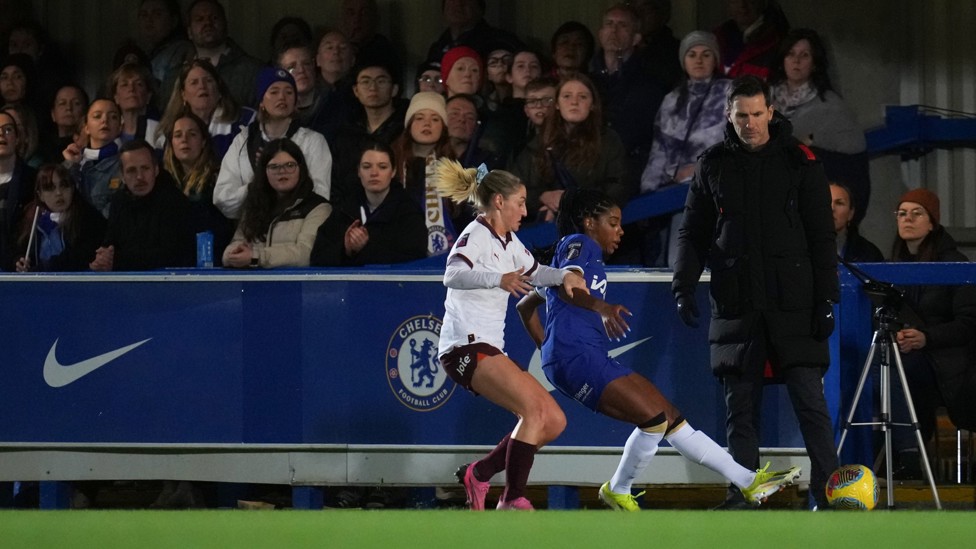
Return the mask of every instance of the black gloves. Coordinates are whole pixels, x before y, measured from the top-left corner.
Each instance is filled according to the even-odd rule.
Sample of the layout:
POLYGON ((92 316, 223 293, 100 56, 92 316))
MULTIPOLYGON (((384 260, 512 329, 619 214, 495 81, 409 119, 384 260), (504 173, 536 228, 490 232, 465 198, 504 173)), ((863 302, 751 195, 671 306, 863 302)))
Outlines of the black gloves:
POLYGON ((677 311, 678 315, 684 324, 695 329, 699 326, 698 320, 699 316, 699 312, 693 294, 678 294, 676 298, 677 311))
POLYGON ((833 312, 833 305, 830 301, 825 300, 817 302, 814 307, 811 332, 814 339, 818 341, 823 341, 830 337, 835 327, 835 320, 833 312))

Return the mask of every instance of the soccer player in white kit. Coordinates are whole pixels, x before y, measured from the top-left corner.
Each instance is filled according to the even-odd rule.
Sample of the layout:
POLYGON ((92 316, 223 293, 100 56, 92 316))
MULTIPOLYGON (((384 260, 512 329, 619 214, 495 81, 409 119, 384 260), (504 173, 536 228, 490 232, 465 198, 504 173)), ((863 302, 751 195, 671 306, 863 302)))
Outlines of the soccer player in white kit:
POLYGON ((483 510, 490 478, 501 470, 506 470, 506 486, 496 509, 532 510, 532 505, 523 494, 536 451, 558 436, 566 425, 565 416, 551 395, 529 374, 504 354, 504 329, 509 296, 520 297, 538 287, 562 286, 568 294, 587 291, 583 279, 573 271, 540 265, 514 234, 526 213, 526 188, 516 176, 500 170, 464 169, 456 161, 441 159, 435 168, 435 181, 439 194, 457 203, 472 202, 482 213, 465 228, 455 243, 447 259, 444 282, 448 289, 438 351, 441 363, 448 375, 461 386, 516 414, 519 418, 517 426, 484 458, 457 471, 472 510, 483 510))

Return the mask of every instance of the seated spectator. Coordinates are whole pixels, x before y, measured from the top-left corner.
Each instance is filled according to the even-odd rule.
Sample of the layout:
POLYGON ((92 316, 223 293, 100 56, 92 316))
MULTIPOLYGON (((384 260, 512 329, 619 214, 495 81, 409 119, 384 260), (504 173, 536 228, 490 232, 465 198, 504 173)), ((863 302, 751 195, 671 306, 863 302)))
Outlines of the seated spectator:
POLYGON ((597 187, 610 195, 617 203, 625 204, 634 192, 625 180, 624 149, 618 134, 602 124, 602 109, 598 94, 592 82, 585 75, 578 75, 560 83, 556 91, 556 113, 546 121, 541 133, 529 143, 516 160, 513 171, 525 184, 527 192, 526 205, 529 221, 553 221, 563 192, 567 189, 597 187))
POLYGON ((469 153, 473 156, 469 161, 475 161, 474 156, 478 148, 477 138, 480 122, 478 118, 477 108, 475 100, 469 94, 457 94, 447 100, 446 107, 447 116, 446 123, 451 145, 457 158, 461 159, 460 163, 465 167, 474 167, 465 163, 465 153, 469 153))
POLYGON ((857 223, 855 222, 856 206, 847 187, 839 182, 830 182, 831 199, 833 218, 836 235, 837 253, 839 257, 848 262, 884 262, 883 253, 871 242, 859 233, 857 223))
POLYGON ((207 59, 195 59, 184 66, 180 72, 155 136, 155 146, 163 149, 165 137, 171 131, 176 117, 181 116, 186 108, 206 123, 214 145, 214 151, 218 160, 222 160, 234 138, 247 126, 255 120, 256 112, 251 108, 239 106, 216 70, 207 59))
POLYGON ((545 121, 555 113, 555 98, 558 82, 550 77, 543 77, 531 81, 526 87, 526 94, 523 111, 526 122, 523 126, 523 130, 513 146, 512 157, 517 158, 526 145, 542 131, 545 121))
POLYGON ((824 43, 815 31, 808 29, 795 29, 790 31, 782 44, 778 61, 773 67, 770 82, 774 108, 788 118, 793 126, 795 138, 810 146, 850 154, 864 151, 866 146, 863 132, 858 128, 853 114, 834 90, 830 79, 828 59, 824 43))
POLYGON ((475 168, 485 163, 489 170, 503 167, 503 160, 499 157, 481 147, 482 125, 477 108, 475 98, 467 94, 457 94, 447 100, 446 105, 447 118, 446 123, 451 145, 460 164, 466 168, 475 168))
POLYGON ((14 54, 6 57, 0 64, 0 102, 7 105, 22 105, 37 112, 44 106, 40 101, 40 91, 36 89, 37 85, 33 60, 28 54, 14 54))
POLYGON ((485 0, 443 0, 442 5, 442 15, 447 27, 437 40, 429 47, 426 59, 430 61, 439 61, 450 49, 460 46, 467 46, 483 57, 489 53, 490 44, 498 40, 505 40, 516 44, 519 40, 510 32, 492 27, 484 20, 485 8, 485 0))
POLYGON ((228 152, 223 158, 214 193, 214 203, 227 218, 236 219, 240 216, 240 211, 265 145, 272 140, 287 138, 295 142, 308 160, 308 171, 311 175, 316 193, 327 200, 330 195, 332 160, 330 148, 322 134, 299 126, 296 120, 296 88, 294 79, 286 70, 270 68, 262 69, 257 80, 257 95, 261 97, 258 118, 235 137, 228 152))
POLYGON ((159 168, 154 148, 145 141, 135 140, 122 146, 119 154, 124 187, 113 196, 104 243, 96 251, 90 267, 93 271, 143 271, 174 267, 189 267, 195 265, 195 238, 191 222, 190 202, 173 182, 171 176, 159 168))
MULTIPOLYGON (((645 52, 636 50, 641 38, 639 31, 639 18, 633 8, 626 4, 616 4, 604 12, 598 38, 600 46, 591 64, 591 76, 602 100, 603 117, 609 127, 616 131, 624 145, 626 153, 626 168, 628 176, 636 182, 646 164, 653 138, 654 121, 662 100, 667 91, 663 83, 654 77, 646 68, 645 52)), ((625 239, 632 238, 635 233, 631 232, 625 239)))
MULTIPOLYGON (((693 31, 682 39, 679 49, 685 76, 682 82, 665 97, 655 118, 653 142, 648 160, 641 177, 640 192, 645 193, 652 192, 670 184, 688 184, 693 177, 697 158, 707 148, 722 141, 726 124, 726 95, 731 81, 722 76, 716 39, 710 32, 693 31)), ((642 247, 642 261, 649 267, 668 267, 674 258, 669 252, 676 245, 678 229, 683 217, 683 213, 675 213, 643 222, 644 240, 642 247)))
POLYGON ((401 165, 397 170, 397 179, 406 189, 409 196, 424 208, 428 232, 427 249, 428 256, 448 252, 458 233, 456 227, 466 225, 454 223, 466 219, 466 213, 452 207, 448 200, 438 197, 433 179, 433 171, 436 160, 443 157, 455 159, 446 125, 447 113, 444 97, 432 92, 419 92, 412 97, 406 113, 404 131, 394 144, 395 156, 401 165))
POLYGON ((335 203, 342 203, 347 196, 357 196, 361 185, 358 175, 358 167, 362 149, 368 141, 377 141, 390 145, 403 131, 404 116, 408 103, 399 97, 400 86, 396 84, 398 78, 384 65, 369 61, 353 69, 354 83, 353 92, 357 101, 357 106, 341 126, 336 143, 334 158, 335 168, 331 193, 335 203))
POLYGON ((487 106, 490 111, 496 111, 506 99, 512 96, 512 86, 508 79, 509 74, 512 68, 515 50, 519 49, 519 45, 498 41, 490 45, 487 53, 485 71, 485 96, 487 100, 487 106))
POLYGON ((440 68, 440 60, 434 62, 426 61, 420 64, 417 70, 417 87, 416 92, 432 92, 440 94, 444 94, 444 88, 440 68))
POLYGON ((447 98, 460 93, 475 95, 480 93, 483 84, 485 71, 481 57, 475 50, 464 46, 459 46, 448 51, 441 60, 441 75, 447 98))
POLYGON ((171 90, 163 87, 164 83, 172 83, 180 70, 187 53, 192 46, 186 37, 179 0, 141 0, 137 14, 138 44, 149 59, 151 71, 158 92, 154 97, 156 109, 162 109, 166 106, 161 103, 169 98, 171 90))
POLYGON ((669 26, 672 8, 671 0, 637 0, 630 3, 639 15, 641 40, 639 47, 645 54, 648 69, 654 77, 670 88, 679 84, 684 75, 679 54, 680 43, 669 26))
POLYGON ((105 236, 106 220, 93 207, 83 200, 75 197, 76 186, 67 168, 58 164, 44 164, 37 173, 35 200, 25 208, 18 248, 21 252, 15 268, 19 272, 59 272, 88 271, 90 262, 95 258, 95 251, 101 244, 105 236), (35 209, 38 209, 35 225, 35 209))
MULTIPOLYGON (((178 187, 190 201, 191 205, 192 224, 194 233, 210 231, 213 235, 213 245, 215 250, 222 250, 230 241, 235 226, 213 205, 213 192, 220 164, 213 151, 212 141, 204 122, 191 112, 187 111, 174 122, 172 130, 168 136, 163 159, 164 167, 169 174, 173 176, 178 187)), ((220 266, 220 257, 215 257, 215 266, 220 266)))
MULTIPOLYGON (((257 102, 254 96, 254 83, 261 68, 260 62, 246 53, 232 40, 228 37, 228 24, 225 11, 221 3, 216 0, 192 0, 187 10, 187 34, 193 46, 188 49, 186 61, 198 58, 208 59, 215 68, 225 83, 236 103, 245 106, 253 106, 257 102)), ((174 86, 172 82, 166 82, 162 89, 172 90, 174 86)))
POLYGON ((334 90, 344 83, 349 83, 347 78, 356 61, 354 51, 347 38, 343 33, 337 30, 329 30, 322 34, 317 44, 316 57, 316 64, 321 79, 329 88, 334 90))
MULTIPOLYGON (((973 428, 973 416, 962 412, 972 411, 974 394, 964 389, 972 378, 972 360, 976 353, 976 286, 966 284, 957 286, 935 285, 906 287, 906 297, 922 320, 920 326, 906 326, 896 332, 896 339, 923 440, 930 441, 936 429, 936 408, 945 405, 953 422, 963 428, 973 428)), ((919 188, 908 191, 900 197, 896 211, 897 233, 892 249, 891 262, 968 262, 967 257, 958 250, 956 242, 940 223, 940 203, 937 195, 926 189, 919 188)), ((897 428, 891 432, 895 454, 893 465, 897 478, 922 478, 917 442, 911 429, 897 428)), ((892 422, 910 425, 904 392, 896 376, 891 384, 892 422)))
POLYGON ((676 183, 687 183, 693 178, 697 157, 708 147, 721 141, 727 121, 725 100, 730 81, 721 76, 717 45, 714 35, 704 31, 693 31, 682 40, 679 52, 684 70, 684 80, 665 97, 656 116, 652 149, 641 179, 641 192, 652 192, 664 186, 676 183))
MULTIPOLYGON (((401 76, 403 72, 402 61, 397 53, 397 49, 387 37, 378 32, 381 18, 379 8, 375 0, 342 0, 340 6, 339 23, 338 27, 348 39, 356 64, 368 59, 375 63, 380 63, 390 68, 393 73, 401 76)), ((402 87, 402 82, 398 79, 395 83, 402 87)))
MULTIPOLYGON (((74 79, 74 70, 57 44, 51 40, 43 26, 33 20, 19 20, 9 13, 11 6, 7 4, 4 16, 9 17, 8 21, 15 22, 11 27, 8 34, 0 33, 0 36, 8 36, 7 51, 8 55, 25 54, 31 58, 35 77, 31 83, 31 100, 33 108, 40 109, 51 102, 57 89, 74 79)), ((28 2, 21 4, 29 6, 28 2)))
POLYGON ((423 211, 415 200, 411 199, 400 184, 393 184, 397 164, 393 149, 386 143, 375 141, 367 144, 361 152, 358 175, 361 185, 358 193, 343 200, 318 230, 311 256, 311 264, 318 266, 344 266, 398 263, 423 258, 427 252, 427 232, 423 211))
POLYGON ((155 137, 156 130, 159 123, 159 115, 155 108, 150 107, 153 94, 153 80, 151 74, 146 66, 131 63, 124 63, 110 76, 107 88, 107 96, 112 97, 121 112, 121 133, 120 137, 123 143, 137 139, 141 140, 152 141, 155 137))
POLYGON ((784 39, 770 76, 772 100, 775 109, 787 117, 793 125, 793 136, 810 147, 822 162, 828 178, 842 180, 848 184, 859 207, 856 220, 862 220, 870 199, 870 181, 865 135, 858 125, 855 115, 833 88, 829 74, 828 56, 823 41, 815 31, 808 29, 793 29, 784 39))
POLYGON ((343 33, 335 30, 330 30, 323 33, 317 43, 315 62, 318 71, 317 86, 321 86, 324 103, 320 111, 322 115, 315 124, 315 129, 324 135, 329 142, 333 142, 337 132, 349 113, 355 110, 355 99, 353 95, 354 76, 351 72, 356 61, 353 49, 343 33))
MULTIPOLYGON (((515 52, 509 73, 504 76, 511 87, 510 95, 503 100, 490 115, 481 117, 482 129, 479 147, 489 152, 498 159, 506 159, 513 156, 513 150, 521 150, 525 142, 525 133, 528 127, 528 121, 524 111, 525 99, 525 90, 528 83, 542 74, 541 60, 536 52, 523 48, 515 52)), ((490 165, 492 169, 506 167, 495 162, 490 165)), ((482 162, 471 165, 461 162, 466 167, 474 167, 482 162)))
POLYGON ((288 71, 295 81, 296 87, 296 120, 303 126, 322 133, 316 126, 316 118, 321 117, 324 110, 325 101, 325 89, 317 85, 317 74, 313 53, 308 42, 291 42, 286 44, 275 55, 273 65, 288 71))
POLYGON ((82 129, 80 142, 71 142, 63 152, 63 157, 70 166, 81 196, 107 218, 112 194, 120 187, 118 154, 121 143, 119 139, 121 131, 121 116, 118 106, 110 99, 96 99, 88 108, 85 118, 85 124, 82 129))
POLYGON ((0 270, 13 271, 16 253, 14 244, 17 224, 27 203, 32 199, 35 172, 18 154, 19 129, 13 115, 5 109, 0 109, 0 270))
MULTIPOLYGON (((289 46, 278 56, 277 65, 287 70, 295 78, 298 95, 298 121, 303 126, 323 134, 330 143, 336 141, 338 128, 357 110, 350 96, 349 82, 355 82, 355 74, 343 65, 340 80, 341 90, 324 83, 323 79, 317 77, 314 52, 306 44, 295 44, 289 46)), ((395 84, 399 79, 399 75, 387 67, 387 71, 395 84)), ((332 55, 330 59, 337 59, 341 55, 332 55)))
POLYGON ((307 21, 301 17, 289 16, 280 18, 273 26, 271 32, 270 47, 271 57, 268 64, 277 65, 279 55, 291 45, 300 44, 310 44, 313 40, 313 36, 311 27, 307 21))
MULTIPOLYGON (((506 77, 507 81, 512 85, 511 97, 517 99, 525 99, 526 88, 530 82, 542 76, 543 72, 543 65, 542 60, 539 54, 533 50, 527 49, 522 49, 515 52, 510 70, 506 77)), ((521 107, 521 103, 517 106, 521 107)))
POLYGON ((3 110, 14 117, 18 130, 18 154, 30 166, 36 169, 44 162, 39 150, 39 126, 33 110, 22 104, 3 105, 3 110))
POLYGON ((239 268, 256 267, 267 268, 307 266, 319 227, 329 216, 332 210, 327 200, 317 194, 302 150, 291 140, 283 138, 273 140, 267 144, 256 167, 256 173, 251 182, 241 211, 242 217, 232 241, 223 252, 223 266, 239 268))
POLYGON ((588 74, 590 61, 593 57, 595 50, 595 39, 590 30, 583 24, 577 21, 568 21, 559 26, 553 34, 550 42, 551 54, 554 64, 554 75, 557 80, 567 79, 578 74, 588 74))
POLYGON ((42 135, 42 142, 40 146, 40 154, 45 162, 59 162, 63 160, 62 152, 74 139, 77 132, 84 122, 86 110, 90 101, 85 90, 75 84, 68 84, 57 90, 53 104, 50 110, 50 116, 55 130, 46 136, 42 135))
POLYGON ((728 19, 712 31, 717 38, 725 74, 730 78, 746 75, 752 75, 766 80, 775 62, 776 50, 789 28, 788 20, 776 0, 725 0, 728 19))

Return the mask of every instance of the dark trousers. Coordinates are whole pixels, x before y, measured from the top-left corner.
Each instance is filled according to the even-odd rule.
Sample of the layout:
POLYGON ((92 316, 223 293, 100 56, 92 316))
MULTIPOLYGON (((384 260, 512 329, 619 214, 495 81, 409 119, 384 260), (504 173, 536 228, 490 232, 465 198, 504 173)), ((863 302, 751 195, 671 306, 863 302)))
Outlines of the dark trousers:
MULTIPOLYGON (((823 375, 826 368, 816 365, 795 365, 781 368, 780 375, 786 386, 811 461, 810 482, 812 496, 820 507, 827 507, 825 488, 828 477, 838 466, 832 422, 827 408, 823 390, 823 375)), ((766 354, 764 342, 751 346, 746 358, 749 364, 741 375, 727 375, 723 377, 727 409, 727 434, 729 450, 736 462, 749 469, 754 470, 759 468, 760 420, 764 382, 762 365, 765 361, 766 354)), ((730 485, 727 500, 735 502, 743 499, 738 489, 730 485)))

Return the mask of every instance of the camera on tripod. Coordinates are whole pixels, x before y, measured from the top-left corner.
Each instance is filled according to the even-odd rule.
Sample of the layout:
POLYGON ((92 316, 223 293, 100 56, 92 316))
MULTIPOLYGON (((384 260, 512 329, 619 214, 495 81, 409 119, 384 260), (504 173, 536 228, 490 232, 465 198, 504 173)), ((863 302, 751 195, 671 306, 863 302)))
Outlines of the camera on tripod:
MULTIPOLYGON (((878 324, 879 328, 889 331, 896 331, 910 327, 919 327, 925 323, 911 305, 903 290, 896 288, 893 284, 870 279, 865 276, 861 281, 863 290, 870 300, 874 307, 874 317, 878 324)), ((847 267, 852 268, 852 264, 847 267)))
POLYGON ((897 288, 891 283, 875 280, 852 264, 839 258, 840 262, 861 282, 863 290, 874 306, 875 331, 848 414, 844 423, 837 449, 839 457, 849 429, 854 426, 880 427, 884 437, 884 458, 886 467, 887 495, 888 508, 894 508, 894 494, 892 432, 892 427, 911 427, 914 432, 922 466, 925 472, 937 509, 942 508, 921 434, 918 420, 896 339, 896 333, 903 328, 924 326, 924 322, 912 306, 904 291, 897 288), (875 420, 855 423, 854 418, 856 409, 872 367, 876 351, 879 351, 879 378, 880 407, 875 420), (901 386, 911 423, 895 423, 891 411, 891 387, 893 375, 901 386))

